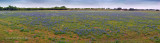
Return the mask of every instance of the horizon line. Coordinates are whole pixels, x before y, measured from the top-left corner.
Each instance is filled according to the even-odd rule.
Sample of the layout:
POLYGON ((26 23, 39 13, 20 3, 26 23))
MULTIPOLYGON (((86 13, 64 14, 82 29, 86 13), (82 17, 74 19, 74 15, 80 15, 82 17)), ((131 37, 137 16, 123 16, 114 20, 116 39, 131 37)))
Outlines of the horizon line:
MULTIPOLYGON (((136 9, 157 9, 155 8, 136 8, 132 7, 128 8, 122 7, 112 7, 114 8, 109 8, 112 9, 118 8, 127 9, 133 8, 136 9)), ((60 6, 54 6, 52 7, 17 7, 19 8, 51 8, 58 7, 62 7, 60 6)), ((105 9, 110 7, 69 7, 65 6, 65 7, 70 8, 105 8, 105 9)), ((7 5, 9 6, 4 6, 6 7, 11 6, 13 5, 7 5)), ((62 6, 64 6, 63 4, 62 6)), ((1 5, 0 7, 2 7, 1 5)), ((16 7, 18 6, 14 6, 16 7)), ((160 10, 159 8, 158 10, 160 10)))

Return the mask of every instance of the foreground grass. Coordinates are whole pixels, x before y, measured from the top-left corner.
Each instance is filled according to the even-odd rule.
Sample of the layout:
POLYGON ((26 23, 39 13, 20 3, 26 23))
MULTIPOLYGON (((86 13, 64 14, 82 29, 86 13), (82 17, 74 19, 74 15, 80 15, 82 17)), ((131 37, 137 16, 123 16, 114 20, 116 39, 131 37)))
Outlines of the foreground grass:
POLYGON ((160 34, 159 36, 160 29, 159 31, 160 26, 159 22, 160 20, 156 20, 159 19, 159 13, 157 12, 122 12, 114 11, 110 12, 102 11, 96 12, 98 11, 87 11, 89 12, 81 11, 80 12, 74 11, 51 11, 52 12, 44 11, 15 11, 11 12, 13 11, 6 13, 0 13, 0 35, 0 42, 5 43, 55 43, 93 43, 91 42, 96 43, 159 43, 160 41, 160 34), (54 16, 49 14, 53 14, 51 13, 55 14, 54 16), (111 14, 109 15, 104 15, 106 14, 111 14), (118 14, 120 15, 115 15, 118 14), (126 14, 128 15, 123 15, 126 14), (134 15, 135 14, 137 15, 134 15), (145 15, 146 14, 148 15, 145 15), (124 16, 121 16, 122 15, 124 16), (46 17, 43 17, 44 16, 46 17))

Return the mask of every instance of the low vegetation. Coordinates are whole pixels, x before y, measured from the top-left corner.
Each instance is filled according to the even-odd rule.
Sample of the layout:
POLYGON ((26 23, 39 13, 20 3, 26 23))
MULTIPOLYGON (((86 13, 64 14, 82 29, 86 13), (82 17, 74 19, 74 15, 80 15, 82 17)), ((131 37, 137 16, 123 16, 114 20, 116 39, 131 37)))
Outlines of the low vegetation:
POLYGON ((160 12, 152 11, 88 11, 84 10, 78 11, 46 11, 40 10, 42 11, 0 11, 0 36, 0 42, 3 43, 14 43, 12 42, 19 43, 159 43, 160 41, 160 12))

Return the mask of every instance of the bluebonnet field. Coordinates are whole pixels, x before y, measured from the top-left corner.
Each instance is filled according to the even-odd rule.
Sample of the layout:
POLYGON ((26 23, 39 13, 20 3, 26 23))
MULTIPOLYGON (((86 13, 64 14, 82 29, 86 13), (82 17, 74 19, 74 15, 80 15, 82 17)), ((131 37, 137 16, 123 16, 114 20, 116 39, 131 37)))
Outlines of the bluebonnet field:
POLYGON ((93 43, 91 42, 96 43, 159 43, 160 41, 160 12, 150 11, 0 11, 0 42, 5 43, 13 43, 11 42, 18 43, 16 42, 25 43, 93 43))

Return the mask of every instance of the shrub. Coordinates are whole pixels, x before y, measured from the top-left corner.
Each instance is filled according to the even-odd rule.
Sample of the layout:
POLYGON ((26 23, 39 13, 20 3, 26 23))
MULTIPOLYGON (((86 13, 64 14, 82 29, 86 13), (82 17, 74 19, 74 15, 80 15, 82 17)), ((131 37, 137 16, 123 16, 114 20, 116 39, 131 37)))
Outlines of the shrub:
POLYGON ((64 41, 58 41, 58 43, 67 43, 64 41))
POLYGON ((40 37, 40 35, 34 35, 33 38, 40 37))
POLYGON ((54 34, 57 34, 55 35, 60 34, 65 34, 66 32, 62 30, 58 31, 56 29, 54 34))
POLYGON ((29 32, 29 29, 22 29, 19 31, 24 32, 29 32))
POLYGON ((95 38, 91 38, 92 41, 96 41, 96 39, 95 38))
POLYGON ((53 38, 48 38, 48 40, 56 41, 55 40, 57 39, 53 38))
POLYGON ((149 39, 157 43, 160 43, 160 37, 156 36, 152 37, 149 39))
POLYGON ((13 26, 12 25, 11 29, 21 29, 23 27, 13 26))
POLYGON ((115 43, 120 43, 120 41, 119 40, 115 40, 115 43))
POLYGON ((65 40, 66 39, 62 37, 61 40, 65 40))

